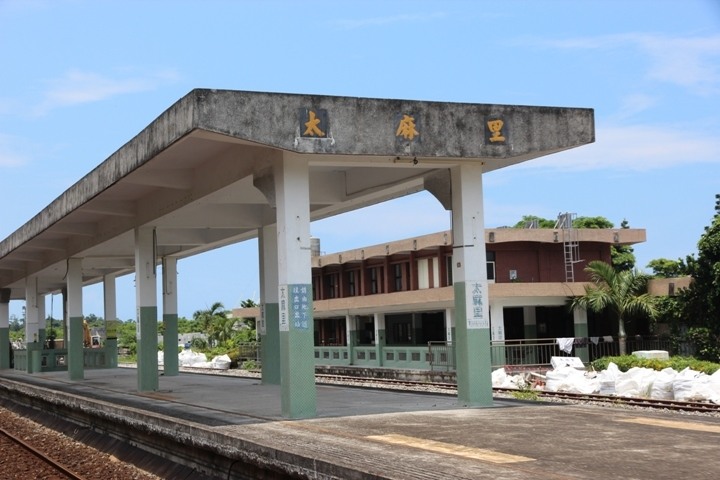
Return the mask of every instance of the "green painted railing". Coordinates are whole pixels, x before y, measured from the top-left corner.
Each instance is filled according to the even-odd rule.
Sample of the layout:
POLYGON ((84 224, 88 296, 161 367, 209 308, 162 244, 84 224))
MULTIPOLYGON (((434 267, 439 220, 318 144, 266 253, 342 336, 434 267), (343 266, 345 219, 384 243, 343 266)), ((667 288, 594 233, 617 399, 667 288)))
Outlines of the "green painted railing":
MULTIPOLYGON (((26 350, 14 350, 14 369, 31 373, 57 371, 67 371, 67 349, 40 349, 30 348, 26 350)), ((99 348, 85 348, 83 351, 84 363, 84 367, 89 369, 110 368, 117 366, 117 361, 113 362, 112 353, 117 357, 117 352, 108 352, 107 346, 99 348)))

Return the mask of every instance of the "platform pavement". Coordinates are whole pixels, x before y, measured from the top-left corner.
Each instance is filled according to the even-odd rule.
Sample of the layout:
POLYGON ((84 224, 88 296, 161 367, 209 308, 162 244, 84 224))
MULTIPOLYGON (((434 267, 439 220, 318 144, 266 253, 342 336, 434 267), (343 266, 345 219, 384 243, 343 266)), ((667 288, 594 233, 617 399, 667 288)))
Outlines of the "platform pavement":
POLYGON ((280 386, 261 385, 258 380, 181 373, 174 377, 161 377, 159 392, 137 393, 134 369, 87 370, 83 381, 68 381, 65 371, 30 375, 6 370, 0 372, 0 383, 19 383, 54 397, 63 395, 111 406, 114 411, 137 418, 162 419, 178 431, 207 436, 207 440, 250 450, 253 456, 265 455, 258 461, 312 478, 425 479, 715 479, 720 469, 717 447, 720 442, 720 417, 694 416, 611 407, 577 406, 497 399, 494 407, 468 408, 458 404, 455 397, 400 392, 372 391, 342 387, 318 385, 318 417, 311 419, 290 421, 280 417, 280 386))

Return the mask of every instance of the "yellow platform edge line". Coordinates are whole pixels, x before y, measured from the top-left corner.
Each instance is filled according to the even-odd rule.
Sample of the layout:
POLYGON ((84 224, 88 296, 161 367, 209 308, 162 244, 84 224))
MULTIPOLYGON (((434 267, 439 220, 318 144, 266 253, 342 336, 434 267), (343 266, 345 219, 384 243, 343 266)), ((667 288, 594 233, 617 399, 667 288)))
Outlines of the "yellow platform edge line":
POLYGON ((622 419, 617 420, 621 422, 641 424, 645 425, 686 430, 716 433, 720 433, 720 425, 711 425, 695 422, 686 422, 656 419, 635 417, 634 418, 622 419))
POLYGON ((395 434, 388 434, 386 435, 376 435, 364 437, 367 439, 390 444, 407 446, 437 453, 441 453, 494 463, 501 464, 533 461, 536 459, 517 455, 507 454, 495 451, 430 440, 395 434))

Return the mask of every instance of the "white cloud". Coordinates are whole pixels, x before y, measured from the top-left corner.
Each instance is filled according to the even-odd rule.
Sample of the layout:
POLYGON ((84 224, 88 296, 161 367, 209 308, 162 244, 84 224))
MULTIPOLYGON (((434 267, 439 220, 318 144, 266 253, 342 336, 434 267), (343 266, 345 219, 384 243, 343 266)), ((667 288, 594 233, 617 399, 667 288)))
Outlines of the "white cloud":
POLYGON ((624 120, 651 108, 657 104, 657 100, 655 97, 641 93, 626 95, 621 100, 620 110, 613 117, 614 120, 624 120))
POLYGON ((685 37, 632 33, 627 34, 608 35, 557 40, 533 40, 533 44, 553 48, 595 50, 618 50, 634 48, 647 55, 650 64, 647 73, 648 78, 658 81, 677 85, 688 89, 697 94, 708 95, 720 93, 720 35, 685 37))
POLYGON ((573 171, 597 170, 601 169, 627 171, 645 171, 665 168, 680 164, 720 163, 720 137, 702 134, 671 126, 657 126, 629 125, 598 128, 596 132, 596 143, 519 164, 518 168, 554 168, 573 171))
POLYGON ((178 77, 174 71, 159 71, 143 76, 120 78, 114 78, 96 73, 77 70, 70 70, 61 77, 49 82, 50 88, 44 93, 44 99, 34 110, 35 114, 42 115, 53 109, 86 103, 101 101, 119 95, 153 90, 162 85, 172 82, 178 77))
POLYGON ((720 94, 720 35, 705 37, 683 38, 671 38, 645 35, 636 37, 637 44, 652 57, 653 63, 649 72, 650 78, 686 87, 700 94, 720 94))

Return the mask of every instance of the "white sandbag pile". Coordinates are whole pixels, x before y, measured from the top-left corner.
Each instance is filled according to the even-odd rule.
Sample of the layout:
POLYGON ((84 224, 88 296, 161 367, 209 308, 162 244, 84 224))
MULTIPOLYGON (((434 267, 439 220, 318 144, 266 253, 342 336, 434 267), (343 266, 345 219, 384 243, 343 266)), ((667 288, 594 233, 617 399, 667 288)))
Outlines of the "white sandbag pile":
MULTIPOLYGON (((190 349, 184 349, 179 353, 178 360, 180 367, 187 367, 211 369, 222 370, 228 370, 230 367, 231 361, 230 357, 226 354, 214 357, 209 363, 207 357, 204 353, 200 353, 194 352, 190 349)), ((164 351, 158 351, 158 365, 164 365, 164 351)))
POLYGON ((596 393, 598 389, 598 384, 597 379, 574 367, 568 366, 564 366, 547 372, 545 384, 545 390, 553 392, 562 392, 588 394, 596 393))
POLYGON ((183 367, 210 368, 207 359, 206 355, 203 353, 195 352, 190 349, 185 349, 180 352, 179 357, 179 365, 183 367))
MULTIPOLYGON (((610 363, 607 369, 600 372, 585 372, 569 366, 564 366, 548 371, 545 378, 545 391, 590 394, 615 395, 626 397, 638 397, 655 399, 720 403, 720 370, 711 375, 709 375, 686 368, 679 373, 670 367, 657 372, 651 369, 634 367, 622 373, 614 363, 610 363)), ((493 387, 512 388, 523 388, 523 377, 518 375, 509 375, 501 368, 492 373, 493 387)))

